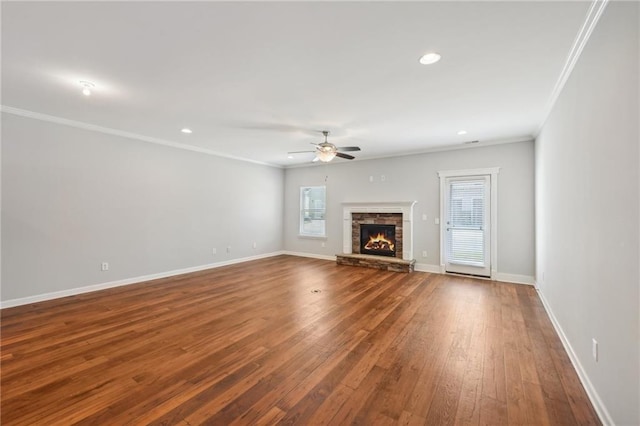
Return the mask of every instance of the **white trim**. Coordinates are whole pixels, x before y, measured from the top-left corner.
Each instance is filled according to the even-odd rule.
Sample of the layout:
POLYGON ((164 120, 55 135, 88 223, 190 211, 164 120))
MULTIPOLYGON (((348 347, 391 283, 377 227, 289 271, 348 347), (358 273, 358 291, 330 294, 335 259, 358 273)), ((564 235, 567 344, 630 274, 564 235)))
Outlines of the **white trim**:
POLYGON ((534 135, 537 139, 551 113, 560 94, 591 35, 594 29, 609 1, 610 0, 593 0, 591 5, 585 17, 585 20, 577 34, 571 49, 566 59, 564 66, 552 91, 543 114, 543 118, 534 135))
POLYGON ((327 239, 327 219, 326 215, 327 211, 327 185, 316 185, 314 186, 300 186, 299 195, 299 213, 298 218, 299 224, 298 231, 298 237, 302 238, 321 239, 327 239), (323 234, 303 233, 304 214, 304 210, 322 210, 324 214, 324 230, 323 234), (324 192, 323 209, 315 208, 307 208, 303 205, 304 195, 305 192, 309 192, 313 189, 318 189, 321 188, 324 192))
POLYGON ((402 260, 413 260, 413 207, 418 201, 398 201, 396 202, 348 202, 342 203, 343 209, 343 254, 353 254, 352 223, 352 213, 401 213, 403 224, 403 247, 402 260))
MULTIPOLYGON (((362 157, 361 155, 350 162, 356 162, 403 157, 412 157, 419 155, 467 149, 474 149, 497 145, 516 143, 530 142, 534 141, 534 135, 523 135, 518 137, 498 139, 483 140, 476 144, 461 144, 438 146, 436 147, 391 154, 362 157)), ((286 169, 293 168, 324 166, 330 166, 344 164, 339 162, 337 163, 331 162, 327 163, 317 162, 306 162, 304 163, 293 164, 282 166, 286 169)))
POLYGON ((221 152, 183 143, 165 140, 161 139, 137 134, 115 129, 49 115, 16 108, 4 105, 0 105, 0 111, 15 115, 77 128, 141 141, 204 154, 235 160, 257 164, 277 168, 283 168, 282 166, 227 154, 221 152))
POLYGON ((144 282, 152 280, 174 276, 216 268, 280 255, 285 254, 283 251, 278 251, 259 255, 235 259, 209 264, 152 274, 108 282, 70 289, 10 300, 0 301, 0 307, 1 309, 45 301, 107 289, 122 286, 144 282))
POLYGON ((325 236, 316 235, 302 234, 298 234, 298 237, 304 239, 324 240, 328 240, 328 236, 324 235, 325 236))
POLYGON ((615 424, 607 409, 581 364, 577 356, 545 297, 540 289, 536 289, 546 312, 567 353, 574 368, 601 422, 605 425, 615 425, 615 424))
POLYGON ((426 264, 416 263, 414 266, 414 270, 420 272, 436 273, 439 274, 441 273, 441 269, 439 265, 426 264))
POLYGON ((317 259, 323 260, 336 261, 336 257, 334 254, 333 256, 317 254, 313 253, 299 252, 287 251, 283 251, 281 254, 301 257, 317 259))
POLYGON ((498 181, 497 177, 499 173, 500 167, 493 167, 489 168, 465 169, 455 170, 439 171, 438 176, 440 180, 440 264, 443 274, 445 270, 444 249, 444 234, 445 230, 444 209, 445 179, 449 177, 479 176, 486 175, 490 175, 490 191, 491 207, 490 205, 491 235, 491 273, 490 278, 495 281, 497 273, 497 242, 498 192, 498 181))
MULTIPOLYGON (((508 283, 532 285, 534 284, 534 278, 530 276, 514 274, 501 273, 497 273, 497 281, 508 283)), ((336 256, 320 255, 320 254, 301 252, 285 251, 280 254, 331 261, 336 261, 336 256)), ((437 274, 447 275, 439 265, 416 263, 414 266, 414 270, 418 272, 436 273, 437 274)), ((487 280, 487 278, 469 276, 469 278, 479 279, 483 279, 487 280)), ((454 276, 464 277, 461 275, 451 274, 454 276)))
POLYGON ((535 284, 535 280, 533 276, 514 274, 505 273, 497 272, 495 279, 497 281, 506 282, 518 284, 532 285, 533 287, 535 284))
POLYGON ((438 171, 438 178, 475 176, 499 174, 500 167, 492 167, 490 168, 464 169, 454 170, 438 171))

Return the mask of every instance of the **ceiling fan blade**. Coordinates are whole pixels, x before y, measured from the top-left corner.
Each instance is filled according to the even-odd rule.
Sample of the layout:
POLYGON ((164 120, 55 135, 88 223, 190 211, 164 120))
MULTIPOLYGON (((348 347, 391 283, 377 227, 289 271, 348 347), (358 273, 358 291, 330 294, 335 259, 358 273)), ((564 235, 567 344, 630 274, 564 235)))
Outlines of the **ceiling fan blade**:
POLYGON ((343 151, 347 152, 352 151, 359 151, 361 150, 360 147, 356 146, 349 146, 347 147, 337 147, 338 152, 339 151, 343 151))
POLYGON ((336 156, 342 158, 350 160, 353 160, 355 157, 348 154, 345 154, 340 152, 336 152, 336 156))
POLYGON ((308 150, 306 151, 294 151, 288 152, 288 154, 292 154, 305 153, 310 153, 317 152, 312 150, 308 150))

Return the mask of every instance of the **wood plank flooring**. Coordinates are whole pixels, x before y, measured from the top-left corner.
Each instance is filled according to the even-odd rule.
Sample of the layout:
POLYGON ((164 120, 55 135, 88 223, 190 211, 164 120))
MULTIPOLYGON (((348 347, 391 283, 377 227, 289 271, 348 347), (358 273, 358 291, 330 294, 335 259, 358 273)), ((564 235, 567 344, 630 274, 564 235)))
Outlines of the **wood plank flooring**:
POLYGON ((439 425, 514 424, 543 425, 600 424, 533 287, 417 272, 408 274, 337 265, 333 262, 288 256, 280 256, 266 259, 72 297, 1 310, 1 421, 3 425, 69 424, 240 425, 300 424, 305 425, 439 425))

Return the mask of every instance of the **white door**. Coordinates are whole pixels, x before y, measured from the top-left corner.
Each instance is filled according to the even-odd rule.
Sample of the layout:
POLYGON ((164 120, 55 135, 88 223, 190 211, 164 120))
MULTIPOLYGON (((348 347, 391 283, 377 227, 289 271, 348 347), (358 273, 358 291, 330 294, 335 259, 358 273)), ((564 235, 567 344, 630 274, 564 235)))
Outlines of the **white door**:
POLYGON ((490 175, 480 176, 449 177, 445 179, 444 210, 444 262, 446 271, 487 277, 491 277, 491 257, 490 226, 491 222, 490 201, 490 188, 491 182, 490 175))

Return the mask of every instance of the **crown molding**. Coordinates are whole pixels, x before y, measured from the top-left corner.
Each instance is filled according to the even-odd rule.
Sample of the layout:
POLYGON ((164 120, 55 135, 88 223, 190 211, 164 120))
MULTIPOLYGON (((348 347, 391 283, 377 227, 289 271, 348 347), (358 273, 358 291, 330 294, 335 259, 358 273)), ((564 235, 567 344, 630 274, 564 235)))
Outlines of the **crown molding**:
MULTIPOLYGON (((401 152, 392 154, 372 156, 368 157, 359 157, 349 162, 357 162, 374 160, 413 156, 427 154, 460 150, 475 149, 497 145, 517 143, 530 142, 534 142, 534 137, 530 135, 524 135, 518 137, 499 139, 482 140, 477 144, 460 144, 439 146, 420 150, 401 152)), ((288 165, 282 166, 286 169, 291 169, 307 167, 332 166, 338 164, 349 164, 345 162, 333 163, 306 162, 306 163, 288 165)))
POLYGON ((544 111, 542 120, 534 136, 537 138, 549 117, 566 82, 570 76, 580 56, 599 20, 610 0, 594 0, 591 4, 584 21, 578 33, 570 51, 565 61, 564 66, 552 91, 544 111))
POLYGON ((140 141, 204 154, 271 167, 278 168, 283 168, 281 166, 274 164, 231 155, 208 149, 192 145, 151 137, 115 129, 63 118, 4 105, 0 105, 0 111, 10 114, 38 120, 101 133, 140 141))

